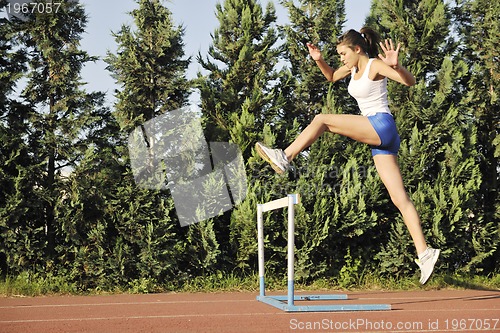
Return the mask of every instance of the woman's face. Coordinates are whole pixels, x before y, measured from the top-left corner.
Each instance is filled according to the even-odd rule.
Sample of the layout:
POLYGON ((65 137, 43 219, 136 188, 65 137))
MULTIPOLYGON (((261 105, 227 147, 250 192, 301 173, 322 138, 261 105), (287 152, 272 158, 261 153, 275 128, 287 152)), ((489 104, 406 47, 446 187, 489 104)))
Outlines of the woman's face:
POLYGON ((340 56, 340 61, 350 69, 354 67, 357 67, 359 59, 359 47, 356 47, 354 51, 348 46, 343 44, 339 44, 337 47, 337 51, 340 56))

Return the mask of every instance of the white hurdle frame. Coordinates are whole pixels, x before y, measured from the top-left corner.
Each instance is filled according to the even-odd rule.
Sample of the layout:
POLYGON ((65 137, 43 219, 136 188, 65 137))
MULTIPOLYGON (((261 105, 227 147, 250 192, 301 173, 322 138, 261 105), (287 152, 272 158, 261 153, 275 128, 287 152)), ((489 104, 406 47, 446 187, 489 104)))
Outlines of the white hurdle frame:
POLYGON ((295 305, 295 301, 332 300, 348 300, 347 294, 327 295, 295 295, 294 284, 294 267, 295 261, 294 254, 295 212, 294 205, 300 204, 300 194, 289 194, 288 196, 280 199, 257 205, 257 225, 258 247, 258 261, 259 273, 260 293, 257 300, 273 306, 287 312, 323 312, 346 311, 368 311, 391 310, 391 305, 385 304, 332 304, 301 306, 295 305), (264 226, 263 213, 285 207, 288 207, 288 232, 287 255, 287 276, 288 292, 286 296, 266 296, 265 277, 264 240, 264 226))

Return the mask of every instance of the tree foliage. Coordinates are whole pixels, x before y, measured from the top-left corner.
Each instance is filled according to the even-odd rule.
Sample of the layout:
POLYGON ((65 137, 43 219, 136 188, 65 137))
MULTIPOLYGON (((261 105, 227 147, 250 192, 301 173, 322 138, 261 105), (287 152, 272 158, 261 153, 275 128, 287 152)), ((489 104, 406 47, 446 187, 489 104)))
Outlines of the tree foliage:
MULTIPOLYGON (((218 22, 207 54, 199 54, 196 60, 204 70, 193 82, 186 78, 187 66, 194 60, 184 56, 184 28, 174 26, 168 3, 160 0, 136 0, 137 8, 130 13, 133 22, 113 34, 119 50, 106 56, 109 71, 117 83, 115 106, 106 107, 106 96, 100 92, 86 92, 80 71, 87 62, 97 60, 79 47, 86 25, 85 6, 66 0, 58 13, 33 13, 25 20, 0 19, 0 268, 2 275, 36 274, 61 275, 84 290, 126 288, 145 293, 179 285, 198 276, 229 273, 253 274, 257 266, 256 205, 296 192, 303 198, 296 212, 296 279, 308 282, 326 277, 344 288, 356 283, 366 270, 389 276, 408 276, 415 272, 413 244, 402 219, 389 197, 374 168, 369 147, 328 132, 295 160, 290 174, 278 177, 253 149, 255 141, 286 148, 318 113, 358 113, 356 103, 347 93, 347 82, 328 83, 307 53, 306 42, 318 44, 326 61, 334 68, 340 65, 336 50, 336 38, 346 29, 344 0, 280 0, 289 13, 289 22, 279 27, 273 1, 264 6, 256 0, 223 0, 214 7, 218 22), (135 184, 127 143, 129 133, 149 120, 187 105, 193 86, 199 91, 201 116, 206 142, 222 141, 237 144, 244 156, 248 186, 245 200, 223 215, 181 229, 170 191, 144 189, 135 184)), ((400 61, 416 76, 417 84, 411 88, 389 83, 390 104, 402 139, 399 161, 406 187, 420 214, 428 243, 443 250, 437 270, 481 274, 498 273, 500 231, 498 186, 500 165, 499 106, 499 4, 482 0, 421 0, 374 0, 366 23, 386 37, 401 42, 400 61)), ((265 214, 267 273, 279 277, 286 275, 286 210, 265 214)))

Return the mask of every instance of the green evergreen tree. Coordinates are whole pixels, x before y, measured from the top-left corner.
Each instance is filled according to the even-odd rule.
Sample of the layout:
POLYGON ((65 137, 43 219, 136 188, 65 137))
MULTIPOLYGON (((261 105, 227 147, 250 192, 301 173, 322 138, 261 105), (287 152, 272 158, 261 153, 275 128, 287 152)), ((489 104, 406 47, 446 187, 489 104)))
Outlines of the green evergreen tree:
MULTIPOLYGON (((380 31, 383 38, 391 37, 402 44, 401 60, 418 80, 416 86, 409 89, 398 85, 389 85, 389 95, 402 140, 399 157, 404 181, 417 210, 420 214, 429 245, 442 248, 441 267, 451 270, 464 266, 469 259, 472 244, 468 229, 479 221, 474 216, 474 197, 480 181, 475 148, 477 131, 469 114, 459 107, 464 86, 460 85, 468 70, 467 63, 454 57, 455 45, 450 38, 451 17, 448 5, 442 0, 426 0, 421 2, 401 1, 374 2, 368 22, 380 31)), ((381 262, 381 271, 393 274, 408 273, 415 267, 411 263, 414 257, 408 233, 404 231, 403 220, 395 215, 391 224, 388 241, 378 255, 381 262)))
MULTIPOLYGON (((0 138, 1 145, 0 150, 0 242, 2 246, 0 250, 0 274, 14 274, 29 266, 29 261, 36 255, 38 248, 29 246, 29 242, 24 242, 17 233, 24 234, 40 233, 33 225, 23 221, 29 216, 31 221, 35 214, 30 214, 30 206, 36 202, 36 198, 28 190, 32 185, 28 171, 31 164, 29 149, 22 134, 27 132, 26 121, 29 116, 30 108, 22 104, 12 95, 24 72, 27 68, 26 64, 27 60, 25 52, 17 47, 16 42, 11 33, 14 28, 14 22, 10 22, 3 17, 0 21, 0 138)), ((0 1, 0 8, 5 5, 7 1, 0 1)))
POLYGON ((259 168, 262 164, 252 149, 267 124, 271 124, 278 118, 278 111, 275 106, 277 74, 275 68, 278 61, 279 50, 276 45, 278 39, 277 32, 273 25, 276 19, 274 6, 270 2, 264 10, 256 0, 227 0, 216 5, 216 16, 219 21, 219 26, 213 34, 213 43, 210 47, 206 59, 199 55, 198 60, 204 69, 208 72, 207 76, 198 78, 204 124, 207 141, 222 141, 235 143, 241 150, 246 163, 248 182, 247 201, 233 210, 232 214, 225 214, 216 221, 217 237, 221 246, 221 252, 230 257, 236 255, 236 265, 243 268, 248 266, 247 259, 255 253, 251 244, 254 240, 253 234, 255 230, 255 208, 248 205, 249 201, 255 203, 256 194, 251 191, 258 190, 253 183, 259 168))
POLYGON ((61 184, 62 197, 57 207, 58 217, 61 222, 61 232, 64 237, 59 244, 60 257, 66 276, 83 290, 98 288, 112 289, 119 285, 124 285, 128 276, 127 265, 122 262, 133 258, 123 256, 121 263, 117 263, 116 245, 118 232, 116 226, 117 214, 116 209, 121 199, 116 192, 117 185, 122 183, 126 170, 123 155, 127 153, 124 148, 126 139, 108 107, 104 107, 104 96, 98 92, 93 98, 94 106, 89 113, 93 120, 80 147, 81 158, 61 184))
POLYGON ((12 197, 11 208, 16 207, 10 218, 13 223, 8 226, 11 232, 17 230, 17 243, 20 248, 16 254, 15 273, 25 270, 47 274, 51 274, 59 262, 58 245, 65 236, 61 228, 62 222, 58 215, 57 207, 63 195, 62 186, 66 174, 78 163, 86 132, 92 125, 91 109, 101 100, 96 94, 87 94, 82 88, 80 72, 85 63, 94 59, 85 52, 79 49, 79 42, 86 23, 86 17, 83 8, 73 1, 63 1, 57 12, 29 13, 24 20, 15 20, 6 24, 12 37, 10 42, 27 55, 26 64, 30 66, 27 75, 27 82, 15 107, 11 109, 12 116, 23 119, 22 125, 14 128, 24 147, 18 166, 16 197, 12 197))
POLYGON ((475 199, 475 209, 473 213, 480 222, 475 224, 468 229, 473 243, 474 253, 467 267, 489 272, 493 271, 499 267, 500 241, 499 237, 500 203, 499 189, 500 151, 500 97, 499 87, 500 81, 500 66, 498 62, 500 43, 499 21, 500 11, 500 4, 496 2, 475 0, 473 1, 458 1, 454 11, 456 18, 456 25, 459 38, 459 51, 457 55, 466 61, 469 68, 469 73, 461 91, 463 98, 461 105, 474 119, 477 129, 477 141, 475 147, 477 151, 481 176, 481 188, 475 199))
MULTIPOLYGON (((292 87, 287 99, 289 101, 285 107, 285 120, 297 119, 303 128, 311 121, 316 114, 320 113, 325 103, 326 96, 330 88, 321 72, 309 56, 306 43, 314 43, 321 49, 323 58, 333 66, 339 65, 340 61, 336 49, 337 36, 341 35, 345 19, 345 6, 344 1, 299 1, 297 5, 295 1, 285 1, 280 2, 288 9, 290 24, 285 25, 282 29, 286 38, 284 58, 290 64, 282 74, 285 79, 282 84, 287 84, 292 87)), ((346 91, 346 87, 339 88, 338 100, 346 102, 350 99, 342 98, 346 91)))
MULTIPOLYGON (((184 28, 174 26, 171 12, 158 0, 137 0, 138 8, 130 13, 134 20, 134 26, 123 25, 120 31, 114 34, 118 47, 117 54, 108 53, 107 62, 111 71, 119 86, 116 95, 117 100, 113 114, 117 119, 120 129, 125 136, 137 127, 167 112, 176 110, 186 105, 189 94, 190 83, 186 78, 186 72, 190 59, 184 57, 183 42, 184 28)), ((187 230, 181 230, 173 205, 173 200, 168 192, 141 188, 134 182, 125 140, 118 142, 121 146, 118 152, 122 154, 121 161, 114 158, 110 162, 119 164, 119 170, 123 170, 119 182, 112 186, 110 201, 106 200, 104 209, 108 217, 105 223, 110 223, 112 244, 107 247, 113 254, 108 264, 121 281, 127 282, 141 291, 154 290, 158 285, 171 280, 174 276, 180 279, 198 266, 195 260, 184 260, 183 256, 190 256, 189 251, 184 254, 181 250, 187 242, 187 230)), ((150 148, 155 144, 154 137, 149 137, 147 143, 150 148)))
POLYGON ((116 93, 117 102, 115 115, 122 129, 127 132, 149 120, 166 112, 175 110, 185 106, 189 93, 189 83, 185 76, 185 72, 191 59, 184 59, 184 45, 182 39, 184 32, 183 27, 174 27, 171 12, 163 6, 160 0, 146 1, 136 0, 140 7, 131 12, 137 30, 128 25, 123 25, 120 31, 114 35, 119 47, 117 55, 109 53, 107 60, 109 67, 120 87, 116 93))
MULTIPOLYGON (((377 247, 368 244, 379 244, 378 229, 384 220, 384 216, 377 213, 376 208, 388 200, 382 191, 383 186, 378 179, 369 150, 366 146, 344 137, 326 133, 304 153, 293 162, 294 169, 292 190, 302 193, 304 210, 297 215, 297 277, 312 279, 323 277, 332 278, 343 286, 347 286, 358 278, 364 265, 370 263, 377 247)), ((284 27, 286 39, 285 58, 290 62, 287 84, 288 97, 283 120, 291 126, 282 146, 290 144, 302 129, 309 124, 317 113, 358 113, 357 102, 347 94, 347 80, 333 84, 327 82, 319 69, 309 55, 305 43, 312 42, 321 49, 323 58, 334 68, 342 66, 336 50, 338 37, 343 33, 345 18, 345 1, 302 1, 297 5, 292 1, 282 1, 289 10, 291 24, 284 27)))
POLYGON ((251 156, 257 133, 276 116, 276 112, 273 108, 274 90, 275 86, 273 82, 277 77, 275 70, 279 52, 275 45, 278 39, 277 32, 273 26, 276 19, 274 6, 269 2, 265 12, 258 2, 251 0, 227 0, 216 5, 216 15, 220 24, 213 34, 213 44, 209 47, 208 56, 205 60, 200 54, 197 59, 209 75, 199 78, 199 87, 201 98, 201 106, 204 117, 208 141, 227 141, 236 143, 242 151, 245 160, 251 156))

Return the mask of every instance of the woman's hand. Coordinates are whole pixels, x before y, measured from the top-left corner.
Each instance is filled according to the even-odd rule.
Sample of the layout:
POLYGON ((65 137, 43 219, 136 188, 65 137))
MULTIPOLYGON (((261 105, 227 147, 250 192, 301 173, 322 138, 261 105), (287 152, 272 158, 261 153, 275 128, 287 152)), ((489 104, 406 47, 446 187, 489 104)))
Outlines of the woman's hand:
POLYGON ((322 59, 321 52, 319 48, 313 44, 309 43, 305 44, 307 45, 309 52, 309 53, 313 60, 318 61, 322 59))
POLYGON ((381 42, 380 41, 380 45, 385 55, 379 54, 379 57, 384 63, 393 68, 396 69, 399 67, 398 55, 400 47, 400 43, 398 43, 396 49, 394 49, 394 45, 392 41, 392 39, 386 39, 385 41, 385 45, 381 42))
POLYGON ((379 54, 379 58, 385 65, 385 66, 379 63, 378 70, 378 74, 386 77, 403 84, 407 86, 413 86, 416 82, 415 77, 405 68, 399 64, 398 58, 398 54, 400 47, 400 43, 398 43, 396 49, 394 49, 394 45, 391 39, 387 40, 386 38, 385 42, 385 46, 381 41, 380 45, 385 54, 386 55, 379 54))

